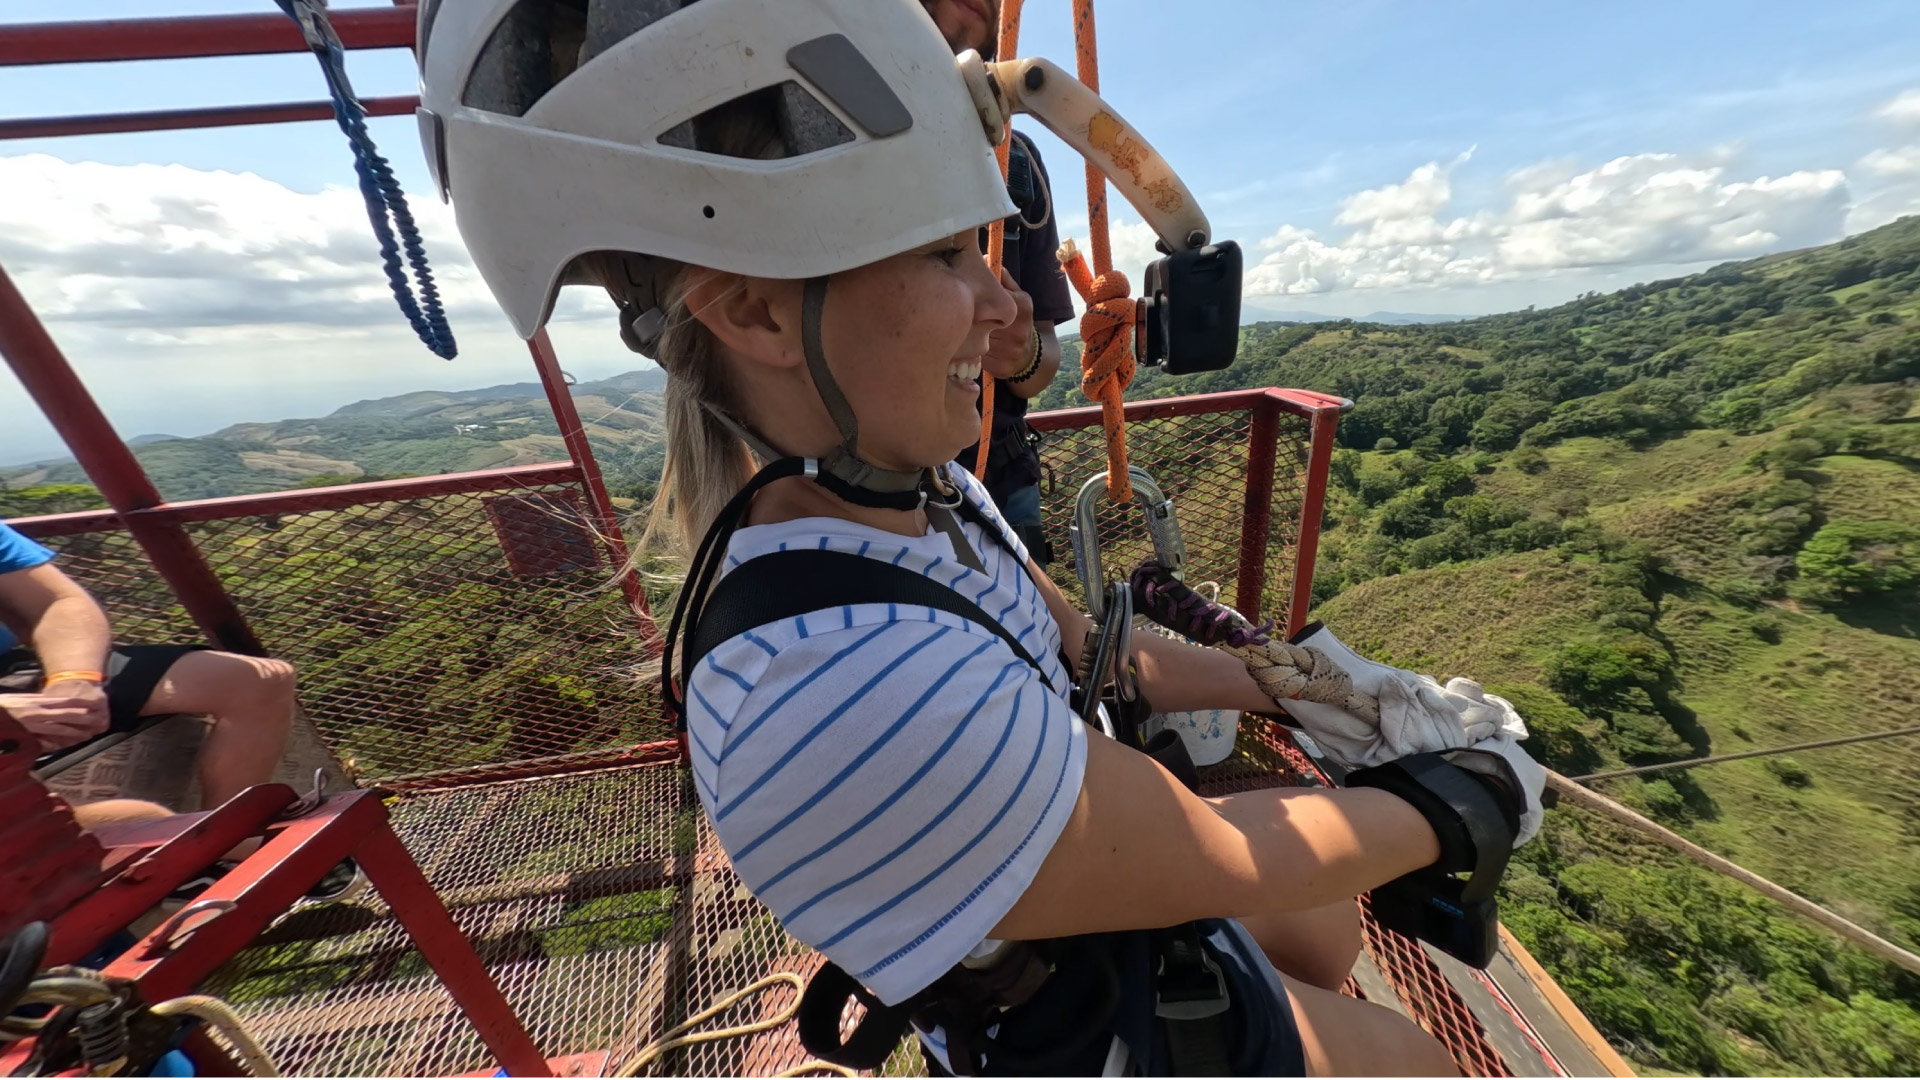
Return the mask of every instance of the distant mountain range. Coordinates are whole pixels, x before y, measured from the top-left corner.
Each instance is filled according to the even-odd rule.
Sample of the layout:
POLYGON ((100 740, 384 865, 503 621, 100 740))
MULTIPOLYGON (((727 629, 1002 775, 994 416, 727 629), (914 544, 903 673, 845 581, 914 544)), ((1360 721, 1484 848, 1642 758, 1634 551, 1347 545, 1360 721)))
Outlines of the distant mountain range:
POLYGON ((1362 317, 1338 316, 1308 312, 1293 311, 1289 312, 1274 311, 1270 313, 1262 310, 1261 314, 1267 316, 1260 321, 1303 323, 1336 322, 1350 319, 1354 322, 1396 325, 1409 325, 1454 322, 1466 320, 1468 316, 1442 314, 1428 314, 1382 311, 1376 311, 1362 317))
MULTIPOLYGON (((562 460, 568 456, 540 384, 529 382, 453 391, 422 391, 352 403, 322 417, 236 424, 197 438, 151 433, 127 441, 168 500, 183 500, 278 490, 331 479, 423 475, 562 460)), ((575 385, 572 392, 584 424, 608 470, 657 475, 665 374, 651 368, 575 385)), ((11 487, 87 481, 82 469, 69 458, 0 466, 0 481, 11 487)))

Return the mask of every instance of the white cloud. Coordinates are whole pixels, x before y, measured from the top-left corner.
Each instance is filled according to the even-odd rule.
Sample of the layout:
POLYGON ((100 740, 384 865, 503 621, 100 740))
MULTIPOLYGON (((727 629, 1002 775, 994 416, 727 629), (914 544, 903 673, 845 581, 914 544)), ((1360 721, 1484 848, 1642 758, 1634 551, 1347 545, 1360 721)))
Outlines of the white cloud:
POLYGON ((1860 159, 1859 166, 1868 172, 1889 176, 1920 175, 1920 143, 1912 146, 1879 149, 1869 152, 1860 159))
MULTIPOLYGON (((10 195, 0 206, 0 254, 44 319, 182 341, 229 340, 251 328, 265 341, 318 327, 361 328, 402 317, 388 289, 360 194, 340 187, 304 194, 256 175, 203 171, 176 165, 109 165, 28 154, 0 159, 0 188, 10 195)), ((430 198, 411 203, 449 311, 468 315, 494 307, 458 240, 448 209, 430 198)))
POLYGON ((1778 177, 1728 180, 1725 166, 1663 154, 1626 155, 1582 172, 1562 162, 1543 162, 1510 175, 1505 209, 1448 218, 1444 212, 1453 200, 1453 173, 1468 160, 1464 154, 1449 163, 1430 162, 1414 170, 1405 182, 1357 193, 1342 201, 1334 224, 1351 227, 1346 235, 1330 242, 1305 229, 1285 225, 1258 245, 1264 255, 1247 271, 1248 296, 1298 295, 1348 289, 1378 289, 1479 284, 1559 271, 1636 265, 1669 265, 1749 257, 1784 248, 1827 241, 1839 237, 1850 198, 1843 171, 1805 170, 1778 177))
POLYGON ((1905 91, 1889 101, 1878 111, 1878 116, 1895 122, 1920 125, 1920 86, 1905 91))

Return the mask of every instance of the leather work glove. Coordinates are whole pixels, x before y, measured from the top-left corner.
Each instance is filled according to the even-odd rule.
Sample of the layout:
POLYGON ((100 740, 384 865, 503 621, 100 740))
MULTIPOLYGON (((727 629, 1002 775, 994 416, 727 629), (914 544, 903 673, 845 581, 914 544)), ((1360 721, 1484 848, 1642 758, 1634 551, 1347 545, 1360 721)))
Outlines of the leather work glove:
POLYGON ((1531 840, 1538 833, 1544 814, 1542 797, 1548 772, 1520 747, 1516 735, 1502 734, 1481 741, 1466 749, 1447 756, 1448 761, 1459 767, 1490 777, 1515 800, 1518 820, 1514 844, 1516 848, 1531 840))
POLYGON ((1328 629, 1317 623, 1308 627, 1292 643, 1319 651, 1350 677, 1354 691, 1378 701, 1380 718, 1377 724, 1337 705, 1295 700, 1278 702, 1331 756, 1349 768, 1371 767, 1414 754, 1464 749, 1500 735, 1523 740, 1528 734, 1524 721, 1508 700, 1489 693, 1471 679, 1453 678, 1443 685, 1430 677, 1365 659, 1340 642, 1328 629))

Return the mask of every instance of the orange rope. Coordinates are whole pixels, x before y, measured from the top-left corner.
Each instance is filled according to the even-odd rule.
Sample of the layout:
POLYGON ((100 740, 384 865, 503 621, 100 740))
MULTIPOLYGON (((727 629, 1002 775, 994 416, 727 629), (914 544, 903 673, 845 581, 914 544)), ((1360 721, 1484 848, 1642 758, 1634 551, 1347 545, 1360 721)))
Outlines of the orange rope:
MULTIPOLYGON (((1113 270, 1106 199, 1107 187, 1105 174, 1090 160, 1085 168, 1093 271, 1090 275, 1085 259, 1068 243, 1062 250, 1062 265, 1086 305, 1081 320, 1083 394, 1100 403, 1108 462, 1108 492, 1113 502, 1127 502, 1133 497, 1127 463, 1124 421, 1124 393, 1135 373, 1134 332, 1137 311, 1125 274, 1113 270)), ((1093 0, 1072 0, 1078 80, 1096 93, 1099 89, 1097 41, 1093 0)))
MULTIPOLYGON (((981 388, 980 406, 981 428, 976 450, 974 472, 976 478, 984 480, 991 442, 994 411, 995 377, 983 370, 980 376, 981 388)), ((1002 0, 996 56, 1000 59, 1011 59, 1017 51, 1023 0, 1002 0)), ((987 259, 989 266, 997 272, 1002 265, 1004 250, 1004 220, 996 219, 989 227, 987 259)), ((996 150, 996 157, 1003 183, 1008 175, 1011 138, 1010 132, 1005 134, 996 150)))
POLYGON ((1135 374, 1134 332, 1137 309, 1128 280, 1122 271, 1109 270, 1093 278, 1081 253, 1068 241, 1061 250, 1063 269, 1086 306, 1081 319, 1083 394, 1100 403, 1109 469, 1107 485, 1111 500, 1123 503, 1131 500, 1132 492, 1128 470, 1124 418, 1124 393, 1135 374))
MULTIPOLYGON (((1107 206, 1106 202, 1107 186, 1105 174, 1091 162, 1085 166, 1089 216, 1089 232, 1093 272, 1103 275, 1112 269, 1107 206)), ((1099 92, 1098 52, 1093 0, 1073 0, 1073 10, 1077 73, 1080 82, 1095 93, 1099 92)))

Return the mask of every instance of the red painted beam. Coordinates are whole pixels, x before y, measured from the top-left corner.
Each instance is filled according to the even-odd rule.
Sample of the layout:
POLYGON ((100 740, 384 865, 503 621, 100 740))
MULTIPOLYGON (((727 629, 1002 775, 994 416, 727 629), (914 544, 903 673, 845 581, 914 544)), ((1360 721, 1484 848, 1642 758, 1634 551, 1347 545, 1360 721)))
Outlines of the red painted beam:
MULTIPOLYGON (((334 116, 332 103, 326 101, 308 102, 17 119, 0 119, 0 140, 141 132, 327 120, 334 116)), ((419 105, 417 96, 367 97, 359 101, 369 116, 411 115, 419 105)))
POLYGON ((28 393, 61 437, 101 494, 126 522, 126 527, 209 640, 228 651, 265 656, 265 651, 220 581, 180 526, 134 519, 131 513, 160 505, 162 497, 8 275, 0 267, 0 351, 28 393))
MULTIPOLYGON (((1255 408, 1263 400, 1272 400, 1280 411, 1309 418, 1323 409, 1332 408, 1342 411, 1352 408, 1352 403, 1340 398, 1304 390, 1267 388, 1183 396, 1130 402, 1123 409, 1127 422, 1255 408)), ((1053 431, 1099 426, 1102 412, 1098 406, 1030 413, 1027 421, 1038 431, 1053 431)))
POLYGON ((1305 626, 1312 601, 1311 594, 1331 460, 1339 417, 1352 404, 1333 398, 1338 404, 1322 409, 1313 416, 1310 437, 1310 450, 1295 548, 1295 565, 1286 627, 1290 636, 1305 626))
POLYGON ((407 478, 171 503, 123 514, 107 510, 89 511, 11 519, 9 525, 36 539, 118 530, 123 519, 166 521, 172 523, 212 521, 264 515, 301 513, 456 494, 503 491, 580 482, 580 472, 572 463, 562 462, 407 478))
MULTIPOLYGON (((172 17, 0 25, 0 66, 167 59, 305 52, 309 50, 299 29, 292 20, 277 11, 263 14, 172 17)), ((415 6, 383 8, 355 8, 330 11, 330 21, 348 49, 407 48, 414 44, 415 6)))
POLYGON ((642 647, 650 657, 663 649, 663 639, 651 614, 636 573, 628 566, 629 552, 617 512, 611 502, 595 456, 572 397, 568 381, 544 327, 529 340, 529 348, 560 431, 573 463, 578 466, 601 542, 607 547, 620 588, 641 633, 642 647))

